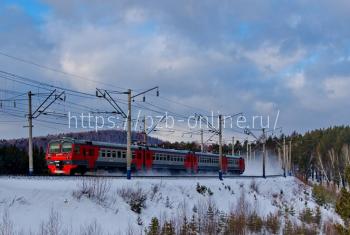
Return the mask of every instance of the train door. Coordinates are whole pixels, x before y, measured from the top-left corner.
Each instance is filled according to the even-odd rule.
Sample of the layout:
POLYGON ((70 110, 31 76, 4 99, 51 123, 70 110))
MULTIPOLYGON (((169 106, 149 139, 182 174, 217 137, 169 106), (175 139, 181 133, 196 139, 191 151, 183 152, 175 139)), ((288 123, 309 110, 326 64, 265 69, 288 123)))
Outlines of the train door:
POLYGON ((223 156, 222 159, 222 168, 224 169, 222 169, 224 173, 227 173, 228 167, 228 158, 225 156, 223 156))
POLYGON ((143 169, 144 161, 144 150, 142 148, 138 148, 140 149, 135 150, 135 162, 136 170, 139 171, 143 169))
POLYGON ((186 154, 184 162, 184 166, 187 172, 191 172, 192 168, 192 155, 193 154, 189 153, 187 154, 186 154))
POLYGON ((198 157, 193 153, 191 154, 192 158, 192 168, 194 173, 197 173, 198 171, 198 157))
POLYGON ((144 160, 145 165, 145 169, 148 171, 152 169, 153 159, 154 152, 148 149, 146 149, 145 151, 144 149, 145 162, 144 160))
POLYGON ((243 173, 245 170, 245 162, 243 158, 240 158, 239 160, 239 164, 240 174, 244 174, 243 173))

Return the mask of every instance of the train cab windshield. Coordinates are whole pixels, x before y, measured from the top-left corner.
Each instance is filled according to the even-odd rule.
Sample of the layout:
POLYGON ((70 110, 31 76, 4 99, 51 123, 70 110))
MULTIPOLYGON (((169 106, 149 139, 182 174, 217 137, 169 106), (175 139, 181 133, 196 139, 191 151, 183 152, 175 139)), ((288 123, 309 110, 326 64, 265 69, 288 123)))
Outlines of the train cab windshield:
POLYGON ((71 152, 72 150, 72 143, 67 142, 63 142, 62 145, 62 152, 67 153, 67 152, 71 152))
POLYGON ((49 153, 59 153, 60 151, 60 144, 58 142, 54 142, 50 144, 49 149, 49 153))

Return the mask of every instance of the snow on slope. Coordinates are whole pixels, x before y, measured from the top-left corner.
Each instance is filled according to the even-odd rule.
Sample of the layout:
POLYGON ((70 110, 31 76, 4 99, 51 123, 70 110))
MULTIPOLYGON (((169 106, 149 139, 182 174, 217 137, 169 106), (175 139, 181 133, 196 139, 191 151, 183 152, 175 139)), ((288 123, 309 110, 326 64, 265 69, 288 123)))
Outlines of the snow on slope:
MULTIPOLYGON (((165 218, 175 218, 185 213, 190 217, 194 206, 198 207, 202 203, 206 204, 210 200, 220 210, 228 213, 236 207, 238 200, 243 193, 247 201, 260 216, 265 216, 272 212, 278 212, 278 205, 285 204, 293 207, 297 218, 298 213, 305 208, 305 202, 309 208, 315 208, 316 204, 311 197, 311 189, 293 177, 283 178, 253 179, 258 188, 258 193, 251 189, 252 179, 243 178, 231 179, 226 179, 222 182, 216 179, 134 179, 130 181, 123 179, 109 179, 111 187, 109 191, 107 201, 102 205, 93 200, 83 197, 79 200, 71 195, 81 184, 82 178, 48 177, 0 177, 0 209, 2 213, 7 208, 17 230, 30 231, 37 231, 41 223, 47 220, 52 208, 60 213, 62 222, 66 226, 77 232, 83 225, 90 224, 95 220, 103 227, 104 232, 109 232, 113 234, 119 231, 122 235, 131 226, 137 229, 142 229, 137 223, 138 215, 130 210, 130 206, 118 195, 117 191, 123 188, 140 188, 147 193, 146 207, 139 216, 146 227, 153 216, 165 218), (196 190, 197 183, 207 186, 213 192, 212 196, 199 194, 196 190), (152 197, 154 186, 158 187, 159 191, 152 197)), ((332 209, 327 210, 322 208, 323 219, 333 219, 339 222, 339 218, 332 209)))

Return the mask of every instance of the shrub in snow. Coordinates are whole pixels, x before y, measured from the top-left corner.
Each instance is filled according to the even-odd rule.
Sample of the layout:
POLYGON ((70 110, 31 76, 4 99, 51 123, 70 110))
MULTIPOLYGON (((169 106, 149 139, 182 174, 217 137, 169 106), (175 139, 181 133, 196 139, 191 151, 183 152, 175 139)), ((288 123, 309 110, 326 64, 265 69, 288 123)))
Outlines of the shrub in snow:
POLYGON ((288 217, 288 215, 294 216, 295 214, 295 210, 292 204, 290 208, 288 205, 283 205, 285 206, 284 211, 285 216, 288 217))
POLYGON ((147 228, 145 234, 147 235, 156 235, 160 234, 160 227, 159 220, 155 217, 153 217, 150 224, 147 231, 147 228))
POLYGON ((253 179, 250 184, 250 188, 252 191, 257 193, 258 195, 259 193, 259 189, 257 184, 255 180, 256 179, 253 179))
POLYGON ((209 196, 212 196, 214 193, 210 190, 212 189, 208 188, 208 192, 207 190, 209 196))
POLYGON ((254 211, 253 213, 248 216, 247 221, 247 226, 248 230, 252 232, 253 233, 258 233, 258 235, 261 231, 263 226, 263 222, 262 218, 258 216, 256 212, 254 211))
POLYGON ((327 190, 324 186, 320 185, 315 185, 312 190, 312 195, 315 201, 318 205, 323 206, 329 204, 334 204, 336 199, 336 195, 333 193, 327 190))
POLYGON ((103 231, 101 225, 98 224, 96 220, 95 220, 90 224, 80 228, 80 235, 103 235, 103 231))
MULTIPOLYGON (((298 234, 313 235, 322 234, 322 233, 319 232, 317 227, 313 226, 307 226, 304 224, 303 223, 300 227, 299 225, 295 223, 293 224, 290 220, 286 220, 285 223, 282 233, 284 234, 282 235, 294 235, 298 234)), ((338 233, 331 233, 325 232, 323 234, 330 235, 334 235, 338 233)))
POLYGON ((128 188, 124 187, 124 188, 118 190, 118 194, 126 203, 130 205, 131 210, 138 214, 140 214, 143 208, 147 208, 146 207, 147 194, 140 188, 135 188, 137 189, 132 188, 128 188))
POLYGON ((334 223, 333 222, 328 220, 329 221, 325 221, 323 224, 323 234, 331 235, 332 234, 337 234, 337 226, 339 225, 334 225, 334 223))
POLYGON ((245 227, 246 223, 246 219, 245 214, 237 214, 233 213, 228 217, 226 229, 223 234, 225 235, 229 235, 234 234, 241 235, 246 234, 246 229, 245 227))
POLYGON ((137 224, 140 226, 144 225, 143 224, 143 222, 140 216, 138 216, 137 219, 137 224))
POLYGON ((172 202, 171 204, 170 200, 168 196, 166 198, 165 207, 170 209, 174 208, 172 206, 172 202))
POLYGON ((176 234, 174 226, 172 221, 166 221, 163 226, 161 232, 162 235, 174 235, 176 234))
POLYGON ((14 224, 10 217, 10 215, 8 209, 5 209, 3 213, 1 222, 0 223, 0 235, 15 235, 14 226, 14 224))
POLYGON ((271 234, 279 234, 280 224, 279 216, 276 214, 271 214, 271 213, 266 217, 265 224, 266 230, 271 234))
POLYGON ((88 198, 95 200, 99 203, 101 204, 105 203, 108 197, 108 193, 109 193, 111 187, 111 183, 110 180, 105 179, 96 177, 97 178, 84 178, 77 186, 77 190, 73 191, 73 197, 78 198, 76 199, 80 200, 82 196, 86 196, 88 198))
POLYGON ((193 213, 197 213, 198 211, 198 210, 195 204, 192 209, 193 213))
POLYGON ((207 187, 205 185, 201 185, 198 183, 197 182, 196 190, 197 192, 203 195, 205 195, 207 191, 207 187))
POLYGON ((157 195, 160 190, 161 185, 159 184, 155 184, 153 185, 152 186, 150 192, 150 200, 152 201, 154 200, 156 195, 157 195))
POLYGON ((38 235, 64 235, 68 234, 68 231, 67 230, 63 228, 63 226, 60 213, 51 208, 50 213, 46 222, 42 222, 40 226, 38 235))
POLYGON ((300 214, 299 219, 303 222, 309 224, 311 224, 313 221, 313 216, 312 212, 310 208, 305 208, 300 214))

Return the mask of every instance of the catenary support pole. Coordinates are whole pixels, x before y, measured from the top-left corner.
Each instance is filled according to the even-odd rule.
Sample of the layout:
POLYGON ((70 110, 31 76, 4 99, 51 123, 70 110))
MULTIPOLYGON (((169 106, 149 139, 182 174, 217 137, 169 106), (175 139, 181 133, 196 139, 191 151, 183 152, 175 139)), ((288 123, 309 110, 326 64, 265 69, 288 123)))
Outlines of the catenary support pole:
POLYGON ((128 89, 128 93, 127 91, 128 97, 128 108, 127 125, 127 179, 131 179, 131 162, 132 158, 131 147, 131 110, 131 89, 128 89))
POLYGON ((28 126, 29 130, 28 147, 29 165, 29 175, 32 175, 34 170, 33 167, 33 149, 32 134, 32 130, 33 126, 32 121, 33 120, 32 113, 32 94, 30 90, 28 93, 28 97, 29 103, 28 101, 29 106, 28 111, 28 126))
POLYGON ((263 140, 263 164, 262 162, 263 166, 263 178, 266 178, 266 174, 265 169, 266 171, 265 167, 266 157, 266 141, 265 134, 265 130, 263 127, 263 138, 262 136, 263 140))
POLYGON ((287 168, 286 164, 287 166, 286 161, 286 148, 285 137, 283 137, 283 174, 285 178, 286 176, 286 166, 287 168))
POLYGON ((234 139, 234 135, 232 138, 232 156, 234 156, 234 148, 235 144, 234 139))
POLYGON ((223 170, 222 162, 223 164, 222 159, 223 161, 222 154, 223 154, 222 149, 222 115, 219 115, 219 179, 222 180, 223 180, 223 175, 222 168, 223 170))
POLYGON ((291 175, 291 174, 292 168, 291 170, 292 166, 292 142, 290 139, 289 144, 289 175, 291 175))
POLYGON ((144 140, 143 140, 145 147, 147 144, 147 137, 146 122, 146 116, 144 116, 143 123, 143 136, 144 140))
POLYGON ((200 130, 201 144, 201 152, 204 152, 204 140, 203 133, 203 129, 200 130))

